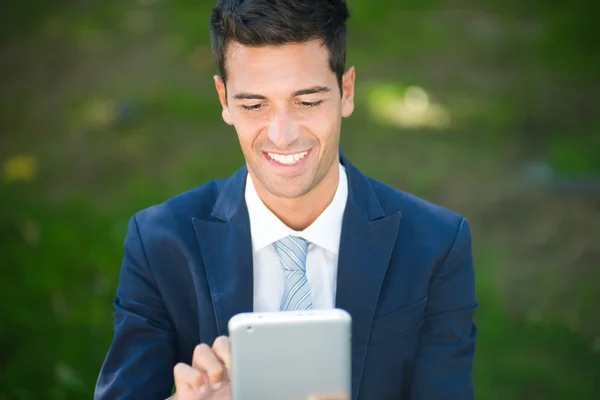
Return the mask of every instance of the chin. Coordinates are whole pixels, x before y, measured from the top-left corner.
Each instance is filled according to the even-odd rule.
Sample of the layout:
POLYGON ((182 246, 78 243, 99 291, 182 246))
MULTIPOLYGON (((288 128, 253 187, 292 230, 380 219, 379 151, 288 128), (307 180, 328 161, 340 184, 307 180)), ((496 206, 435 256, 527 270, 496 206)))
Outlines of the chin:
POLYGON ((303 196, 310 191, 309 185, 295 185, 277 184, 273 183, 266 188, 273 195, 281 198, 292 199, 299 198, 303 196))
POLYGON ((291 199, 299 198, 306 194, 307 190, 302 189, 300 190, 295 188, 293 189, 289 189, 278 187, 280 188, 273 188, 273 190, 269 190, 269 192, 275 196, 282 198, 291 199))

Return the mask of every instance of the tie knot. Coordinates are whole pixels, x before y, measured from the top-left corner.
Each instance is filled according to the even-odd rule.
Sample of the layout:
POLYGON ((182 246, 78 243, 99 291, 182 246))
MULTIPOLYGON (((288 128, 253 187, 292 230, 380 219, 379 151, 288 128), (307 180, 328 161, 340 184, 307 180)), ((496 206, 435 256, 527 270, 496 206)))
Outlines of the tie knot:
POLYGON ((282 268, 290 270, 300 270, 305 271, 307 252, 309 243, 305 239, 295 236, 288 236, 281 239, 274 243, 276 251, 281 261, 282 268))

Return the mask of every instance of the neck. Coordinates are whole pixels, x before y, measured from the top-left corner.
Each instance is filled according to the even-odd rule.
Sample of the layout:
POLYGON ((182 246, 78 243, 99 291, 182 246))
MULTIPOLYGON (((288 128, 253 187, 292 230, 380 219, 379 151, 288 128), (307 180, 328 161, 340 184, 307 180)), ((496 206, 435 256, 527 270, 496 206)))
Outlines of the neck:
POLYGON ((267 208, 281 220, 285 224, 292 229, 298 231, 302 231, 312 224, 329 205, 332 201, 336 193, 340 178, 339 173, 339 160, 332 165, 332 166, 320 183, 302 197, 290 199, 277 197, 265 190, 257 188, 257 193, 267 208))

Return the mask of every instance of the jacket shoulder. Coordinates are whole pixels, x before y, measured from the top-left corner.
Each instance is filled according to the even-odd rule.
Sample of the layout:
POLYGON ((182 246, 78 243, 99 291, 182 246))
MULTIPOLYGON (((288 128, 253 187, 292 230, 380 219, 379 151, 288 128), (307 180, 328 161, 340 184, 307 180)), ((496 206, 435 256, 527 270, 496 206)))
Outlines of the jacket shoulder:
POLYGON ((181 221, 189 221, 193 218, 198 218, 209 219, 211 212, 225 180, 212 180, 200 186, 181 193, 158 204, 153 205, 138 211, 134 217, 140 227, 155 227, 176 224, 181 221))
POLYGON ((465 218, 457 212, 421 198, 413 194, 406 192, 374 179, 369 178, 372 187, 386 215, 390 215, 398 212, 402 212, 402 225, 407 223, 413 226, 416 231, 420 231, 423 229, 427 231, 434 230, 439 234, 443 234, 454 236, 465 218))

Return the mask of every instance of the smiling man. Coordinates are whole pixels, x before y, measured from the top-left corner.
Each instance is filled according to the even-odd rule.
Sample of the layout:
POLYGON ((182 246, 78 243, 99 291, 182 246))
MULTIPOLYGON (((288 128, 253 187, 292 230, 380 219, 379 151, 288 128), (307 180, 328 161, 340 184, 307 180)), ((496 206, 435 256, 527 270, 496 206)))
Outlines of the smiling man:
POLYGON ((220 0, 214 9, 209 23, 213 49, 220 75, 214 78, 224 121, 235 129, 247 164, 228 179, 212 181, 136 214, 130 221, 115 306, 115 335, 97 382, 95 399, 165 399, 175 383, 177 400, 229 398, 227 321, 240 312, 340 308, 352 315, 352 399, 473 399, 472 373, 477 330, 472 315, 477 307, 469 225, 462 216, 365 176, 338 151, 343 119, 351 116, 354 108, 355 69, 345 67, 347 6, 344 0, 220 0), (298 247, 303 253, 294 280, 284 279, 284 257, 298 247))

